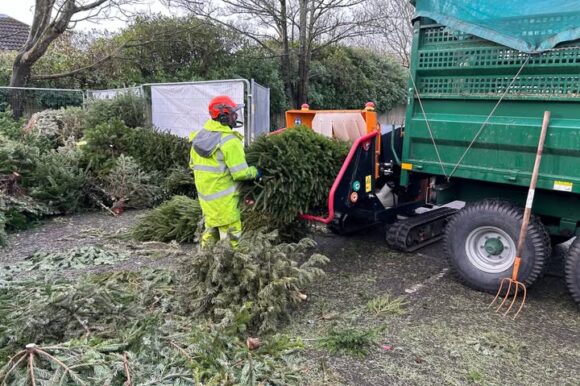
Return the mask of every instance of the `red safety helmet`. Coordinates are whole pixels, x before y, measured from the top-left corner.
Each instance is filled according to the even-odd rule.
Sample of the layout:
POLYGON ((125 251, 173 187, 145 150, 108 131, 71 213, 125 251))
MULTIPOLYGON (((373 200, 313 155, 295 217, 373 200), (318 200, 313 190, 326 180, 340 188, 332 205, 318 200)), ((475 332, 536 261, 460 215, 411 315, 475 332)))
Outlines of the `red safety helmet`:
POLYGON ((239 110, 244 107, 244 104, 238 104, 234 103, 230 97, 226 96, 217 96, 210 101, 208 108, 211 118, 216 120, 220 119, 220 115, 224 115, 228 116, 231 115, 239 110))

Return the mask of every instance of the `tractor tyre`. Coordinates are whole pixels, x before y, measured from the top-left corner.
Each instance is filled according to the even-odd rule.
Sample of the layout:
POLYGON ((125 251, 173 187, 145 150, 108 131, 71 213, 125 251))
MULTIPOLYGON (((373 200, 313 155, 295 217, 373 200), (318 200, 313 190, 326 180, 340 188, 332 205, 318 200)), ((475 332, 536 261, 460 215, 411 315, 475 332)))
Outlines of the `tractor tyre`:
POLYGON ((566 258, 565 271, 566 285, 574 300, 580 306, 580 237, 577 237, 571 245, 566 258))
MULTIPOLYGON (((511 277, 513 264, 515 257, 517 242, 523 217, 523 210, 508 202, 493 200, 484 200, 466 206, 451 218, 446 227, 444 238, 445 251, 451 267, 457 278, 466 285, 476 290, 493 293, 497 292, 501 279, 511 277)), ((518 276, 518 280, 530 287, 543 273, 551 254, 551 247, 548 235, 544 227, 538 219, 532 216, 530 220, 518 276)))

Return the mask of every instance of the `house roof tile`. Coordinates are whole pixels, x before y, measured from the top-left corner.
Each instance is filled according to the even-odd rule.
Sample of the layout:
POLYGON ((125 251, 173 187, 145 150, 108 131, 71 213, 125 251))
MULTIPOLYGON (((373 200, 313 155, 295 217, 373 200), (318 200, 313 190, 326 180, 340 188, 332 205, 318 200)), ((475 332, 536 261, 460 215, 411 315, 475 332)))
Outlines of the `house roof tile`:
POLYGON ((26 24, 19 21, 4 14, 0 14, 0 50, 18 50, 24 45, 28 37, 30 27, 26 24))

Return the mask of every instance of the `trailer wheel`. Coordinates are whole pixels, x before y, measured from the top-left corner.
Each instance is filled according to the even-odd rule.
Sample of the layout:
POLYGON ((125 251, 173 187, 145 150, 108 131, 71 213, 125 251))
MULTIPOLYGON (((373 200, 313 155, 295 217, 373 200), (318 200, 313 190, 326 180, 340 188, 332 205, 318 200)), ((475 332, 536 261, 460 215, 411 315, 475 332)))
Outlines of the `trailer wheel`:
POLYGON ((571 245, 566 258, 565 275, 567 287, 571 294, 575 302, 580 305, 580 239, 578 236, 571 245))
MULTIPOLYGON (((498 290, 500 278, 510 277, 515 256, 517 241, 523 216, 523 210, 507 202, 491 200, 485 200, 466 206, 451 218, 446 227, 444 239, 446 253, 452 268, 459 280, 468 286, 477 290, 494 293, 498 290)), ((551 254, 551 247, 546 230, 537 218, 532 217, 530 221, 518 277, 527 286, 532 285, 541 275, 551 254)))

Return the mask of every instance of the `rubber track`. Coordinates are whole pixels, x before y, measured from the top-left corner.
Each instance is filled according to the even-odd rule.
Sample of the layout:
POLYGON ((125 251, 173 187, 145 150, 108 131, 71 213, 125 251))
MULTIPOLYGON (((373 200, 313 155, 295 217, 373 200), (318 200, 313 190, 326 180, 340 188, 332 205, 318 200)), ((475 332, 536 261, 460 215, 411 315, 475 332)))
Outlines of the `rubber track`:
MULTIPOLYGON (((509 216, 513 216, 521 222, 523 219, 524 210, 507 201, 501 200, 482 200, 466 206, 457 213, 447 224, 444 234, 444 249, 452 272, 457 279, 465 285, 471 288, 478 289, 474 287, 465 279, 458 274, 452 258, 450 257, 449 244, 445 236, 449 233, 460 216, 473 216, 478 214, 477 211, 482 208, 486 210, 496 211, 498 215, 509 216)), ((551 245, 549 235, 540 220, 536 216, 532 215, 528 229, 527 240, 531 240, 534 244, 536 250, 543 253, 536 254, 536 259, 532 271, 524 283, 528 287, 542 277, 547 269, 549 260, 551 256, 551 245)), ((497 290, 488 292, 495 293, 497 290)))
POLYGON ((409 246, 407 244, 407 239, 410 232, 417 227, 426 225, 430 223, 452 215, 458 211, 456 209, 445 207, 432 210, 416 216, 401 220, 393 224, 389 229, 387 233, 387 243, 392 248, 404 252, 412 252, 422 247, 437 241, 443 237, 443 234, 424 241, 418 244, 409 246))
POLYGON ((565 276, 567 287, 572 297, 577 304, 580 305, 580 283, 578 282, 580 274, 578 271, 580 268, 580 236, 574 241, 570 247, 566 258, 565 271, 565 276))

